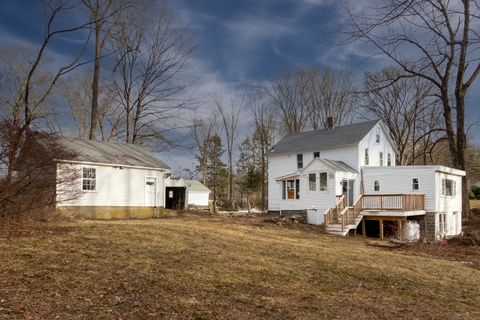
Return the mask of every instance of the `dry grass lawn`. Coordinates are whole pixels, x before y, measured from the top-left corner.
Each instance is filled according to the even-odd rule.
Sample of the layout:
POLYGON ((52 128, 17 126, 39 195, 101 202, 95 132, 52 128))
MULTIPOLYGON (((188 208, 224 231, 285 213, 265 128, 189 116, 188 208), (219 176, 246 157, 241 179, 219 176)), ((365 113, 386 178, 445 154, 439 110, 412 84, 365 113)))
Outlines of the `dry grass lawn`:
POLYGON ((471 208, 480 208, 480 200, 470 200, 470 204, 471 208))
POLYGON ((349 239, 320 234, 313 226, 280 226, 242 218, 218 218, 181 217, 158 220, 116 221, 103 222, 91 221, 65 224, 50 235, 35 235, 0 240, 0 319, 120 319, 333 319, 480 319, 480 271, 463 266, 460 262, 444 260, 426 255, 416 255, 369 246, 361 239, 349 239))

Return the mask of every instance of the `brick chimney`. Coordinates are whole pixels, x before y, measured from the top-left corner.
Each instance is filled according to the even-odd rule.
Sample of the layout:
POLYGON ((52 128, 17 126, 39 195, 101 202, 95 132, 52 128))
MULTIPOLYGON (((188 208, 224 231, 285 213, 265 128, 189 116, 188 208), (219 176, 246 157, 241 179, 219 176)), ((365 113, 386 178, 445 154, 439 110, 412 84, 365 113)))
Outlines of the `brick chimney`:
POLYGON ((335 125, 334 124, 334 117, 330 116, 328 117, 327 118, 327 128, 329 129, 333 129, 335 125))

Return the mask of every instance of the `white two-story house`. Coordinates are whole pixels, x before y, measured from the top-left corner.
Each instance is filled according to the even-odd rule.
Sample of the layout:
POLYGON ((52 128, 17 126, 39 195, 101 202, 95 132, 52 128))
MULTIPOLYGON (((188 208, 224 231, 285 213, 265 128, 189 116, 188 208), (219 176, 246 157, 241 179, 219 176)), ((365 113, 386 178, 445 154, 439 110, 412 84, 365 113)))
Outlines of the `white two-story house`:
POLYGON ((269 157, 269 206, 269 211, 287 214, 315 209, 319 216, 317 222, 326 224, 328 232, 346 235, 359 231, 364 235, 381 237, 402 234, 408 220, 415 220, 419 222, 424 235, 431 239, 436 239, 461 233, 461 180, 466 172, 442 166, 395 166, 395 145, 383 123, 377 120, 288 135, 272 147, 269 157))

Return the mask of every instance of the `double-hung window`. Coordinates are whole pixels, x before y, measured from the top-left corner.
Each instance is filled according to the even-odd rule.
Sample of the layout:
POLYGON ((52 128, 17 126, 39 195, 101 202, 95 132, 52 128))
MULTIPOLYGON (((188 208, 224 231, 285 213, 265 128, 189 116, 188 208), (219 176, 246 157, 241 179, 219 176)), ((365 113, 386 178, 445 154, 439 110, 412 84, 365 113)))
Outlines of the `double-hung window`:
POLYGON ((321 172, 320 175, 320 191, 327 191, 328 185, 328 177, 327 172, 321 172))
POLYGON ((310 173, 309 176, 309 190, 312 191, 316 191, 316 173, 310 173))
POLYGON ((387 155, 387 166, 391 166, 392 162, 391 161, 391 155, 389 152, 387 155))
POLYGON ((456 196, 456 181, 455 181, 451 179, 444 179, 446 178, 442 179, 442 195, 445 196, 456 196))
POLYGON ((82 190, 85 191, 96 191, 96 168, 87 167, 83 167, 85 168, 82 168, 82 190))
POLYGON ((382 166, 384 165, 383 152, 380 152, 379 155, 379 165, 382 166))
POLYGON ((419 190, 419 179, 417 178, 413 178, 412 181, 412 190, 419 190))
POLYGON ((380 191, 380 184, 379 180, 375 180, 374 183, 374 191, 380 191))
POLYGON ((298 169, 302 169, 303 167, 303 154, 297 154, 297 167, 298 169))
POLYGON ((365 165, 369 165, 369 150, 367 149, 365 149, 365 153, 364 158, 365 165))

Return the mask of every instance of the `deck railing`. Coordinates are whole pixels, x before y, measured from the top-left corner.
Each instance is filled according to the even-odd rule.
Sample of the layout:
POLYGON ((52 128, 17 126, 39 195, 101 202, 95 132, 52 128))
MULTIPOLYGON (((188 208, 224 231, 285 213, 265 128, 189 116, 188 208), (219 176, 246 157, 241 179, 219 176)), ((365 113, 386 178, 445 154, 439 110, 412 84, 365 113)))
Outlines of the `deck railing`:
POLYGON ((337 206, 326 211, 325 222, 328 226, 328 223, 341 223, 342 227, 342 231, 344 231, 346 225, 354 224, 357 217, 362 210, 396 211, 406 211, 425 210, 424 194, 382 194, 380 195, 361 195, 359 199, 350 207, 346 207, 346 200, 345 196, 340 197, 337 206))
POLYGON ((379 195, 363 195, 361 199, 361 206, 363 210, 379 210, 383 211, 387 210, 398 211, 406 211, 423 210, 425 209, 424 202, 424 194, 381 194, 379 195))

